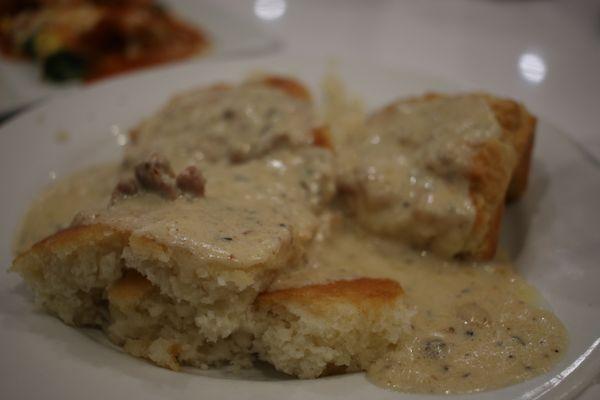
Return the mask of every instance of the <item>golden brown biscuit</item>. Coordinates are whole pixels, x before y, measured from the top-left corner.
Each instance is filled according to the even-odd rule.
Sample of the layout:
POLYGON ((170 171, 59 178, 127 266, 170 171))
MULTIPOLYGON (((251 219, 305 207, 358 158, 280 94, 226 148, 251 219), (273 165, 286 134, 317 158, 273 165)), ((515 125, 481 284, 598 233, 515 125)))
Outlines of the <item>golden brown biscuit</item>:
MULTIPOLYGON (((503 130, 503 137, 513 145, 517 155, 517 164, 512 174, 511 179, 507 193, 507 201, 513 201, 519 199, 524 193, 527 187, 529 172, 535 137, 535 133, 537 122, 537 118, 529 112, 523 104, 508 98, 504 98, 481 92, 471 94, 484 98, 494 113, 497 120, 503 130)), ((437 93, 427 93, 422 98, 431 100, 449 96, 448 95, 437 93)))
MULTIPOLYGON (((500 152, 487 148, 476 155, 471 178, 471 196, 478 210, 475 225, 474 232, 485 231, 479 240, 480 245, 475 245, 470 252, 477 255, 476 259, 488 259, 494 256, 498 243, 504 207, 498 200, 498 189, 504 187, 505 173, 501 171, 509 164, 509 160, 499 158, 500 152), (499 166, 495 172, 490 166, 499 166), (498 204, 494 207, 490 207, 491 204, 498 204), (481 229, 487 225, 488 229, 481 229)), ((529 113, 523 104, 508 98, 502 98, 486 93, 474 93, 471 95, 480 96, 488 103, 503 131, 502 138, 511 144, 515 151, 517 160, 515 166, 512 170, 509 184, 504 196, 507 201, 515 201, 522 197, 527 188, 537 120, 535 116, 529 113)), ((436 93, 428 93, 422 98, 430 100, 448 97, 448 95, 436 93)))
POLYGON ((403 291, 399 284, 392 280, 363 278, 347 281, 343 280, 322 284, 263 293, 256 299, 257 336, 255 346, 259 357, 273 364, 278 370, 303 378, 313 378, 329 374, 364 370, 390 346, 396 343, 407 326, 411 313, 403 303, 403 291))
POLYGON ((510 99, 496 97, 488 94, 484 94, 498 121, 504 130, 506 136, 512 142, 517 154, 517 164, 513 172, 507 194, 507 200, 510 201, 516 200, 522 197, 527 188, 530 167, 535 137, 535 133, 537 121, 536 117, 529 113, 523 104, 510 99))
POLYGON ((333 195, 334 187, 329 152, 319 147, 308 146, 293 153, 283 151, 239 165, 214 165, 198 173, 202 190, 189 191, 189 185, 183 186, 166 161, 155 156, 135 167, 134 177, 117 186, 110 204, 103 208, 80 213, 70 227, 39 242, 15 260, 13 267, 33 289, 41 306, 70 324, 103 327, 113 341, 131 353, 172 369, 180 364, 204 366, 223 362, 248 363, 250 346, 249 311, 256 296, 268 287, 280 269, 290 268, 300 259, 319 225, 318 214, 333 195))
POLYGON ((490 259, 495 252, 506 191, 516 163, 515 149, 482 96, 468 94, 453 96, 427 94, 423 96, 396 101, 371 115, 366 125, 365 134, 349 144, 345 150, 348 155, 342 164, 341 183, 351 208, 361 224, 373 232, 404 241, 417 247, 432 251, 444 257, 461 257, 480 260, 490 259))

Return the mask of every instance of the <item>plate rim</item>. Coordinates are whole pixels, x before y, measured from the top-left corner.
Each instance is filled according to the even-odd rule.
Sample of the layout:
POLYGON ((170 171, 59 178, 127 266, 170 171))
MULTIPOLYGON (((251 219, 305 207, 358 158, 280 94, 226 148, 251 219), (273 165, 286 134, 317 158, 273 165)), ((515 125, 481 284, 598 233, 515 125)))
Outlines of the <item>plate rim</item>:
MULTIPOLYGON (((268 64, 270 60, 276 60, 294 63, 297 58, 293 57, 274 56, 242 61, 236 60, 230 60, 218 62, 214 61, 209 64, 174 66, 164 70, 152 71, 145 71, 141 74, 130 76, 119 77, 113 80, 103 82, 95 86, 83 88, 65 94, 38 105, 0 127, 0 140, 4 141, 4 136, 17 131, 20 125, 25 124, 38 113, 47 111, 59 103, 67 103, 75 100, 80 96, 94 96, 95 92, 108 91, 113 87, 122 85, 124 81, 137 81, 142 82, 146 79, 151 79, 155 76, 177 74, 177 71, 191 68, 196 69, 206 69, 217 68, 223 64, 231 65, 259 64, 268 64)), ((458 89, 462 89, 466 86, 455 82, 449 82, 438 76, 431 77, 430 73, 397 66, 383 68, 400 74, 417 75, 426 79, 440 80, 458 89)), ((591 374, 588 378, 580 380, 579 385, 571 385, 558 395, 570 397, 576 395, 594 381, 595 377, 591 374)), ((523 399, 536 399, 547 394, 545 393, 530 393, 523 393, 523 399)), ((545 123, 551 126, 560 134, 564 132, 546 119, 545 123)), ((596 357, 596 364, 600 369, 600 357, 596 357)), ((588 160, 593 168, 599 167, 588 160)), ((565 138, 569 140, 569 135, 565 133, 565 138)), ((598 341, 591 345, 597 347, 598 341)), ((300 58, 306 62, 307 57, 300 58)), ((482 393, 487 394, 496 392, 496 391, 482 393)), ((383 69, 379 65, 376 69, 383 69)), ((597 350, 595 355, 600 356, 597 350)), ((539 119, 545 120, 543 116, 539 119)))

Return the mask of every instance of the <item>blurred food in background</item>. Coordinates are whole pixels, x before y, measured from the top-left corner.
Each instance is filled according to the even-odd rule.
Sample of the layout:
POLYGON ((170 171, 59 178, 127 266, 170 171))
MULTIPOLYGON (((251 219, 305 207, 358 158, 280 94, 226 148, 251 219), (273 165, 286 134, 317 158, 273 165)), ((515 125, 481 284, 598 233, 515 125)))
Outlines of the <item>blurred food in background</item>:
POLYGON ((0 50, 7 58, 31 60, 39 64, 44 79, 54 82, 74 80, 92 81, 116 74, 153 65, 187 58, 205 52, 210 45, 207 36, 202 30, 179 19, 161 5, 151 0, 0 0, 0 50))

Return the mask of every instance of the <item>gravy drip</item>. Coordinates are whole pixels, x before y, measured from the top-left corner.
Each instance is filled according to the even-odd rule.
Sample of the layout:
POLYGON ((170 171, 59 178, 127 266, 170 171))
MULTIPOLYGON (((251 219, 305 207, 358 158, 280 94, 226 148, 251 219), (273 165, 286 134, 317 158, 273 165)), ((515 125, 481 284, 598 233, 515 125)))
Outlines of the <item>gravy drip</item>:
POLYGON ((17 254, 27 250, 31 245, 57 231, 67 227, 78 212, 104 207, 108 204, 112 192, 118 180, 117 174, 118 166, 113 164, 107 164, 90 167, 77 172, 72 175, 51 184, 33 201, 23 220, 13 245, 13 250, 17 254))
POLYGON ((309 253, 307 265, 279 277, 272 288, 296 287, 336 280, 362 277, 387 278, 398 281, 405 291, 405 301, 415 312, 410 329, 394 349, 373 364, 368 371, 369 379, 378 385, 402 392, 435 393, 466 393, 498 388, 525 380, 548 371, 562 355, 567 345, 567 336, 565 328, 555 315, 540 305, 541 299, 536 291, 521 278, 507 260, 498 259, 484 263, 446 261, 427 253, 400 246, 395 242, 379 239, 346 222, 338 222, 338 226, 322 234, 309 253))

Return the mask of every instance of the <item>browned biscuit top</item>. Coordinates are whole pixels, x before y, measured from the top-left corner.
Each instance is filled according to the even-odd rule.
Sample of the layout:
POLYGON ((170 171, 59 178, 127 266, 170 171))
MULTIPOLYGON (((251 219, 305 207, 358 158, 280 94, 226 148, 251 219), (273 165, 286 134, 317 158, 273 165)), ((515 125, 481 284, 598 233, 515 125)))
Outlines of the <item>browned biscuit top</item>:
POLYGON ((356 306, 362 307, 366 304, 372 305, 377 304, 391 303, 395 301, 404 294, 402 287, 395 281, 387 279, 360 278, 352 280, 340 280, 329 283, 313 285, 296 288, 283 289, 260 294, 257 300, 258 307, 279 303, 294 303, 304 305, 311 305, 319 304, 326 305, 334 301, 349 302, 356 306))

